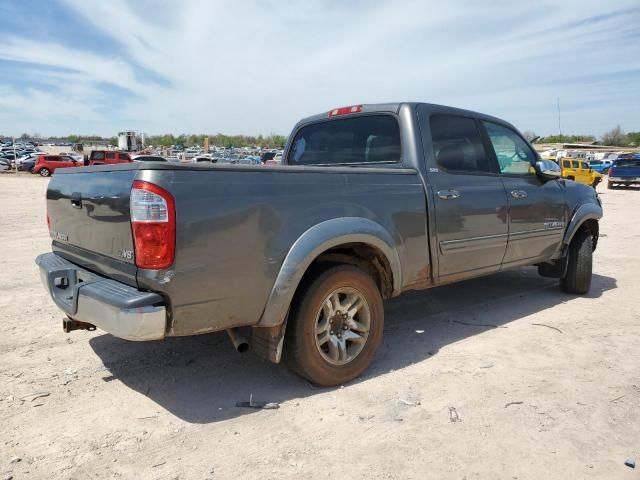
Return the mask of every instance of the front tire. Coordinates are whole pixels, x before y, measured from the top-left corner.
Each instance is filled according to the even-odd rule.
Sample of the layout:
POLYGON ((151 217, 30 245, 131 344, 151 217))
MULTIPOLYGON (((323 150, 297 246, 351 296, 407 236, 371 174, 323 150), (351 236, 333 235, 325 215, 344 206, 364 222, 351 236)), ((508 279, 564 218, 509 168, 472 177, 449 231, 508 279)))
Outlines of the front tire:
POLYGON ((38 173, 43 177, 49 177, 51 174, 50 170, 46 168, 41 168, 38 173))
POLYGON ((329 268, 312 281, 305 290, 293 303, 285 340, 285 361, 292 370, 314 383, 323 386, 333 386, 347 382, 361 375, 368 367, 382 339, 384 322, 384 312, 382 298, 377 286, 369 275, 354 266, 346 265, 329 268))
POLYGON ((560 280, 560 285, 563 291, 574 294, 587 294, 590 288, 592 276, 592 264, 593 240, 590 230, 583 228, 576 233, 569 246, 568 257, 568 264, 565 277, 560 280))

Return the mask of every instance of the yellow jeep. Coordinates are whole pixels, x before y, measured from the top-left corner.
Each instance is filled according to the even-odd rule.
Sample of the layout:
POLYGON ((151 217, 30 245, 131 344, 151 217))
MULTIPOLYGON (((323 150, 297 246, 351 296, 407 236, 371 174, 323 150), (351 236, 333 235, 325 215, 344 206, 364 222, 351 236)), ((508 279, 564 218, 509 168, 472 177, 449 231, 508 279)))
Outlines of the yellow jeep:
POLYGON ((603 175, 595 171, 589 166, 588 162, 580 160, 567 158, 562 158, 560 161, 561 171, 562 177, 581 183, 592 186, 594 188, 602 181, 603 175))

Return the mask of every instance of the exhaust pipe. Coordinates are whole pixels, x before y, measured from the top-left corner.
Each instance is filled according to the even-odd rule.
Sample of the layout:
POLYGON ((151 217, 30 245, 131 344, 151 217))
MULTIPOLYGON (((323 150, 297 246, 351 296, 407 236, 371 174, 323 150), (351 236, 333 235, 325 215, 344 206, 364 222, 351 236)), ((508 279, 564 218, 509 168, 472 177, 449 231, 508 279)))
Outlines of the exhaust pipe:
POLYGON ((231 328, 226 330, 233 345, 237 352, 242 353, 246 352, 249 348, 249 344, 245 336, 241 334, 238 328, 231 328))
POLYGON ((84 322, 77 321, 70 318, 64 318, 63 321, 63 332, 68 333, 75 330, 83 330, 94 331, 96 330, 96 326, 92 324, 84 322))

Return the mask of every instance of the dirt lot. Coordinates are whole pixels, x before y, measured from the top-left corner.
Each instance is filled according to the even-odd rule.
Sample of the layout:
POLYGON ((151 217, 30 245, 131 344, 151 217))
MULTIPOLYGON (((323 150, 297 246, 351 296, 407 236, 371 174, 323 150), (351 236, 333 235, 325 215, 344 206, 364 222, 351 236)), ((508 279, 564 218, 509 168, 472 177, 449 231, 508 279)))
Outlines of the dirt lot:
POLYGON ((424 292, 410 294, 388 302, 384 343, 366 377, 341 388, 316 389, 278 365, 233 352, 225 333, 150 343, 130 343, 99 332, 62 333, 61 314, 42 289, 33 257, 49 249, 44 206, 45 178, 0 174, 0 228, 5 246, 0 254, 0 309, 3 334, 0 340, 0 478, 106 478, 170 479, 243 478, 377 478, 529 479, 552 478, 640 479, 640 465, 633 470, 623 464, 629 458, 640 461, 640 298, 638 243, 640 239, 640 190, 600 190, 605 208, 591 294, 583 298, 560 293, 555 281, 539 277, 532 267, 424 292), (234 407, 236 402, 251 397, 281 404, 278 410, 249 410, 234 407))

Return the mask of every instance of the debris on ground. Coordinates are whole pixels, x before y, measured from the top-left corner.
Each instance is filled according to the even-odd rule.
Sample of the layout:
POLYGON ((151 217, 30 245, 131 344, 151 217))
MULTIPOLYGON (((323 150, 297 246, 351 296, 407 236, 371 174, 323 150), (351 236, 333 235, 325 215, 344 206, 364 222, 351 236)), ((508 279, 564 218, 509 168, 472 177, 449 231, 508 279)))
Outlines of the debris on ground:
POLYGON ((627 466, 631 468, 635 468, 636 464, 634 459, 628 459, 623 463, 627 466))
POLYGON ((536 326, 540 326, 548 328, 556 331, 562 334, 563 334, 563 331, 556 327, 550 325, 539 323, 531 323, 531 325, 536 326))
POLYGON ((461 420, 455 407, 448 407, 449 409, 449 413, 450 421, 455 423, 456 422, 461 422, 461 420))
POLYGON ((249 402, 243 401, 236 402, 236 407, 244 408, 267 409, 279 409, 279 404, 275 402, 267 402, 253 401, 252 395, 251 393, 249 402))
POLYGON ((519 405, 523 404, 523 401, 513 401, 505 404, 504 408, 506 408, 512 405, 519 405))
POLYGON ((421 404, 420 400, 414 401, 410 401, 402 399, 399 399, 399 402, 405 405, 410 406, 417 406, 421 404))
POLYGON ((20 400, 24 402, 25 401, 29 401, 33 402, 35 400, 39 398, 46 397, 50 395, 50 392, 44 391, 40 391, 42 392, 34 392, 34 393, 23 396, 20 400))

